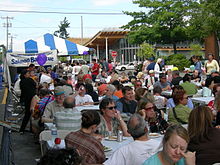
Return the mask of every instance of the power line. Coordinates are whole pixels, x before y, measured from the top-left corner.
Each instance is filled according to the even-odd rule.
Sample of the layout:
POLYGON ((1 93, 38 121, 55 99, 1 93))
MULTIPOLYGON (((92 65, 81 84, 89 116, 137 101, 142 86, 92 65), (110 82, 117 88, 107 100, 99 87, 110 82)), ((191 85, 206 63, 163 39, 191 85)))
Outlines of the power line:
POLYGON ((61 14, 76 15, 124 15, 124 13, 120 12, 121 13, 105 12, 66 12, 50 11, 38 11, 26 10, 28 11, 24 10, 0 10, 0 12, 5 12, 20 13, 35 13, 40 14, 38 13, 45 14, 61 14))

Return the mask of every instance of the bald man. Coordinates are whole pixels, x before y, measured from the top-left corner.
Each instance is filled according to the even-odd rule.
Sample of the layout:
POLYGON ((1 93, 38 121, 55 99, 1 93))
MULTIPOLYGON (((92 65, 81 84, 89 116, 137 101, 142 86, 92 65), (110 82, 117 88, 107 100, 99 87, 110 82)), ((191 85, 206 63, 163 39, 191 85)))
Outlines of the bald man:
POLYGON ((80 129, 81 127, 81 112, 78 111, 75 107, 75 98, 72 96, 67 96, 64 100, 63 104, 64 108, 65 109, 60 112, 56 112, 55 117, 55 124, 56 122, 57 129, 76 131, 80 129))
POLYGON ((105 162, 104 161, 104 165, 113 165, 111 164, 118 165, 142 165, 146 159, 158 152, 160 148, 160 142, 153 139, 149 139, 148 136, 148 132, 146 123, 142 117, 138 114, 133 114, 135 115, 132 115, 128 122, 128 133, 130 133, 134 140, 134 141, 129 144, 122 147, 115 151, 113 155, 105 162))

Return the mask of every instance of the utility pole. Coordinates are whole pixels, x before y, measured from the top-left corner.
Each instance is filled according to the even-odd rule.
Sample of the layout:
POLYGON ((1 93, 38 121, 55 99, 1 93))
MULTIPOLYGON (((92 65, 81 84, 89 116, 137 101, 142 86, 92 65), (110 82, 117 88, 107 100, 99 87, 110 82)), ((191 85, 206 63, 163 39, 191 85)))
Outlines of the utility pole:
POLYGON ((9 20, 13 19, 13 17, 9 17, 7 16, 5 17, 1 17, 2 19, 6 19, 6 23, 3 23, 3 27, 6 27, 6 52, 8 49, 8 35, 9 35, 8 31, 9 27, 12 27, 12 23, 9 23, 9 20))
POLYGON ((13 39, 17 37, 15 37, 16 35, 15 36, 11 35, 10 38, 11 36, 10 48, 8 49, 13 50, 13 39))

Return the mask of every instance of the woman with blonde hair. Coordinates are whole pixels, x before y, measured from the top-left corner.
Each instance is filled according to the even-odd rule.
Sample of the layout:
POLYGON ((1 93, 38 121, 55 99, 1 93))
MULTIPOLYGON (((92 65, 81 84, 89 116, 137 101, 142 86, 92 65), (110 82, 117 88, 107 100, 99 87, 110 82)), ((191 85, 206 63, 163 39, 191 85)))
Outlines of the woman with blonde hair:
POLYGON ((215 163, 220 162, 220 154, 219 150, 220 146, 220 140, 219 142, 220 136, 220 132, 219 128, 214 128, 212 124, 213 119, 213 115, 209 107, 205 106, 200 106, 196 108, 190 113, 188 127, 188 131, 190 139, 189 146, 188 144, 188 149, 191 151, 196 151, 196 165, 210 165, 215 163))
POLYGON ((155 77, 159 78, 159 74, 162 73, 162 66, 161 68, 162 59, 160 58, 158 58, 156 63, 154 67, 155 77))
POLYGON ((154 155, 146 160, 143 165, 190 165, 195 165, 195 153, 189 152, 187 152, 187 146, 189 141, 189 137, 186 129, 180 125, 172 125, 167 129, 162 142, 163 146, 163 150, 154 155))
POLYGON ((205 64, 206 73, 207 75, 211 75, 212 70, 213 71, 215 71, 219 72, 219 67, 218 62, 214 59, 214 55, 210 53, 208 55, 208 60, 205 64))

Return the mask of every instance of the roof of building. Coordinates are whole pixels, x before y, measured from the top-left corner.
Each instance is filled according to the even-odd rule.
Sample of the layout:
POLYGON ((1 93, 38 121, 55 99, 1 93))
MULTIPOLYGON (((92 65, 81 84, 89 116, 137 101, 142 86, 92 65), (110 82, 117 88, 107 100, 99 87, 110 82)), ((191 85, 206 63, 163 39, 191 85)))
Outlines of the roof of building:
POLYGON ((102 30, 97 33, 97 34, 84 44, 84 46, 91 47, 89 48, 94 48, 96 49, 98 44, 99 48, 100 49, 105 48, 106 44, 106 37, 108 40, 108 45, 112 45, 119 39, 123 38, 127 35, 128 31, 129 30, 125 30, 120 28, 106 28, 102 30))
POLYGON ((68 40, 77 44, 83 45, 91 39, 92 38, 83 38, 81 41, 81 38, 68 38, 68 40))

